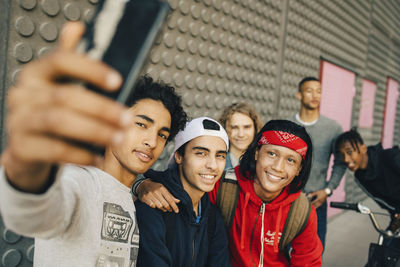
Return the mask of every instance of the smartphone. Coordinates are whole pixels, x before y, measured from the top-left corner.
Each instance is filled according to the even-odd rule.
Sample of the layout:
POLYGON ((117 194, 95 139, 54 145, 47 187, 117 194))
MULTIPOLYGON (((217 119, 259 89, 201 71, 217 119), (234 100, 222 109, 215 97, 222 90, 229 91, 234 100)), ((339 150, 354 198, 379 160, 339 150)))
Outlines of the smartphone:
POLYGON ((124 104, 128 101, 133 92, 134 86, 147 58, 151 48, 170 10, 168 3, 160 0, 102 0, 99 5, 93 18, 88 24, 84 35, 78 49, 88 54, 91 58, 102 61, 115 69, 122 75, 124 82, 120 90, 116 92, 106 92, 90 84, 86 85, 87 88, 109 97, 124 104))
MULTIPOLYGON (((116 70, 122 75, 124 83, 118 92, 106 92, 91 84, 86 84, 85 87, 98 93, 104 95, 124 104, 128 102, 133 93, 136 82, 139 76, 153 44, 165 21, 170 10, 168 3, 160 0, 104 0, 100 2, 93 19, 88 24, 83 37, 78 47, 78 51, 85 53, 91 58, 102 61, 116 70)), ((104 155, 105 148, 79 142, 76 144, 87 149, 99 155, 104 155)))

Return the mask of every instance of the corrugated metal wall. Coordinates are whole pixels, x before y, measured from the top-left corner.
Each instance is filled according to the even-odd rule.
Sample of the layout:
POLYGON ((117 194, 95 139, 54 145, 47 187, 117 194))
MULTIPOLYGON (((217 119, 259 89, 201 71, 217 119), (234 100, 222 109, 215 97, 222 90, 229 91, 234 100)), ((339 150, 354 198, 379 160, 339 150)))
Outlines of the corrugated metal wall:
MULTIPOLYGON (((319 76, 321 59, 327 60, 357 73, 356 86, 357 90, 353 110, 353 125, 357 125, 360 106, 362 79, 366 78, 376 83, 378 87, 374 107, 374 125, 369 129, 360 129, 368 144, 377 142, 381 139, 387 76, 400 80, 400 2, 393 0, 326 1, 310 0, 197 0, 169 0, 173 11, 162 34, 151 53, 149 62, 145 70, 154 77, 170 83, 182 94, 185 108, 191 116, 207 115, 216 118, 223 107, 233 102, 245 100, 253 104, 266 120, 279 117, 286 118, 299 110, 299 103, 295 97, 299 80, 304 76, 319 76)), ((91 17, 98 0, 1 0, 0 43, 0 74, 2 78, 0 92, 0 110, 4 111, 4 96, 7 90, 15 81, 22 65, 48 52, 56 43, 61 25, 68 20, 86 20, 91 17)), ((29 266, 32 259, 32 241, 13 235, 0 223, 0 266, 29 266)), ((347 195, 350 200, 359 198, 360 194, 352 179, 347 179, 346 187, 347 195)), ((394 143, 400 144, 400 104, 398 104, 394 143)), ((156 168, 160 168, 172 148, 168 146, 156 168)), ((5 142, 3 137, 1 150, 5 142)))

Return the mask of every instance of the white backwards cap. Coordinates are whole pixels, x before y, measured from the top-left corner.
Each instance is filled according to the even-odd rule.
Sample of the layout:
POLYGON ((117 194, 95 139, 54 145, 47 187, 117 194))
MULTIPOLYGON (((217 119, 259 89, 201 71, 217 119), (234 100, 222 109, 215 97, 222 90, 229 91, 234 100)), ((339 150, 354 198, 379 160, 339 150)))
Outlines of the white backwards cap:
POLYGON ((169 164, 174 163, 174 155, 177 150, 183 145, 191 140, 201 136, 213 136, 220 137, 226 144, 228 151, 229 149, 229 141, 228 136, 225 130, 220 123, 208 117, 199 117, 188 122, 183 130, 179 131, 175 138, 175 146, 173 152, 170 157, 169 164))

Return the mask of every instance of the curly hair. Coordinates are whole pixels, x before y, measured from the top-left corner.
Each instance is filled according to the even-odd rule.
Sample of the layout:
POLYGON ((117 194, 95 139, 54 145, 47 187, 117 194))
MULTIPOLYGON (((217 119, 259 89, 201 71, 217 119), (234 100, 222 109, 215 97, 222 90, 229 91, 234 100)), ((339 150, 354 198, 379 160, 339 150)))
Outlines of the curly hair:
POLYGON ((294 178, 290 185, 289 192, 292 193, 298 192, 299 190, 303 189, 309 177, 310 172, 311 168, 312 158, 312 144, 311 139, 309 135, 306 131, 304 127, 297 124, 293 122, 286 120, 272 120, 267 122, 264 126, 256 136, 246 151, 243 155, 239 166, 239 170, 243 176, 250 180, 254 179, 256 175, 256 162, 255 157, 256 151, 261 147, 258 144, 263 132, 272 130, 275 131, 281 131, 285 132, 290 133, 302 139, 307 145, 307 152, 304 160, 302 160, 302 168, 298 176, 294 178))
POLYGON ((156 82, 149 76, 145 75, 136 83, 134 91, 130 98, 127 102, 127 106, 132 106, 136 104, 139 100, 146 99, 151 99, 162 102, 165 107, 169 112, 171 116, 171 125, 170 134, 167 141, 171 141, 176 135, 179 131, 184 129, 185 126, 188 119, 186 112, 183 110, 181 97, 178 95, 173 87, 168 85, 161 82, 156 82))
POLYGON ((221 115, 218 120, 225 129, 226 129, 226 125, 228 120, 230 119, 233 114, 237 113, 241 113, 250 117, 253 122, 255 130, 255 134, 257 134, 261 128, 262 127, 262 123, 261 118, 257 111, 252 107, 248 104, 244 102, 239 102, 241 103, 235 103, 228 106, 223 110, 221 115))
POLYGON ((365 143, 364 142, 361 136, 358 132, 356 127, 354 127, 350 130, 341 134, 336 138, 335 145, 335 151, 338 152, 339 152, 340 148, 344 143, 349 142, 353 148, 354 149, 358 151, 356 152, 360 152, 360 150, 359 145, 363 145, 365 143))

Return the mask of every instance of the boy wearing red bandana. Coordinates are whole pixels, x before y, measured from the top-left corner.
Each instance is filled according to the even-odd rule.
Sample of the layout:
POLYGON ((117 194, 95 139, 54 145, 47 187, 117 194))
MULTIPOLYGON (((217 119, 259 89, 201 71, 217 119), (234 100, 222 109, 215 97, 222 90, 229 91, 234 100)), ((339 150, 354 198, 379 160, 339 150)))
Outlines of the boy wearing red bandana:
MULTIPOLYGON (((291 203, 299 197, 301 190, 307 181, 310 172, 312 156, 312 144, 309 136, 303 127, 287 120, 275 120, 267 123, 256 136, 244 154, 239 165, 235 168, 235 172, 239 187, 239 196, 231 228, 228 230, 231 261, 233 266, 321 266, 322 245, 317 234, 317 216, 313 206, 308 221, 304 229, 291 243, 292 250, 289 262, 278 248, 280 239, 289 211, 291 203)), ((210 200, 215 203, 219 186, 219 182, 210 194, 210 200)))

